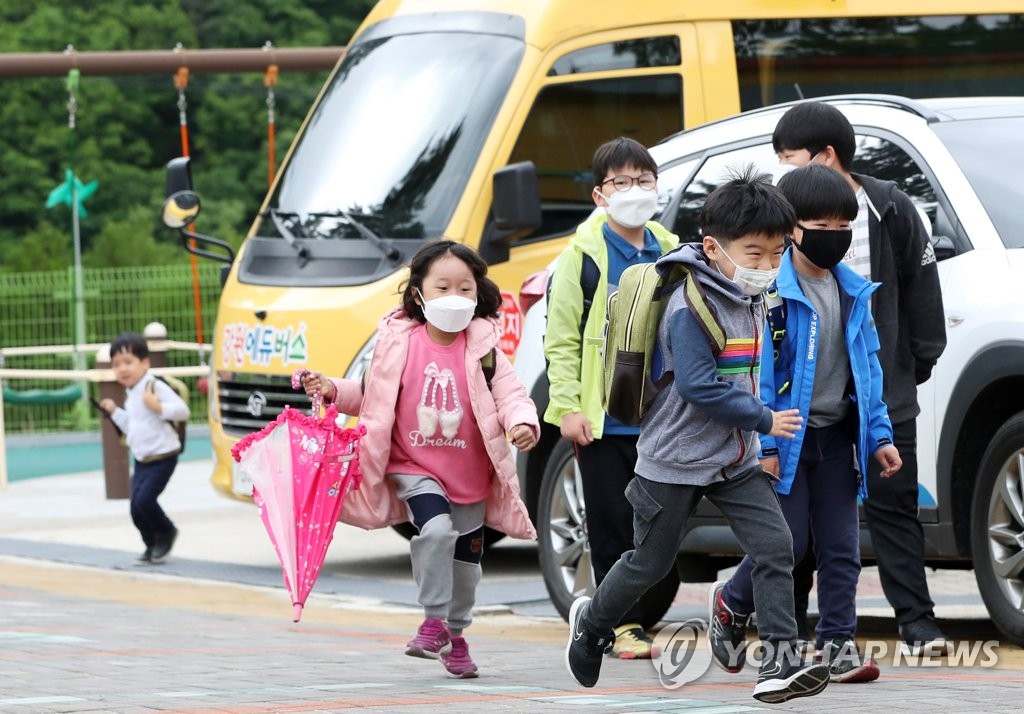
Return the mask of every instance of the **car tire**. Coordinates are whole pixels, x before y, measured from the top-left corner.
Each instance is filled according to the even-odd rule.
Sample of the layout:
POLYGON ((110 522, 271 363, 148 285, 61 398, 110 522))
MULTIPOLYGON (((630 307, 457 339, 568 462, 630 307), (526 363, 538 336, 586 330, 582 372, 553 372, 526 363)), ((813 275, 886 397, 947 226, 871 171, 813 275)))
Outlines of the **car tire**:
MULTIPOLYGON (((583 595, 592 595, 596 587, 587 537, 585 519, 585 506, 580 476, 571 443, 561 438, 553 449, 544 470, 537 509, 538 556, 545 585, 555 609, 567 620, 570 607, 576 598, 583 595)), ((646 619, 640 623, 647 630, 659 623, 674 601, 680 583, 678 573, 674 570, 653 586, 642 598, 646 619)))
POLYGON ((980 593, 994 624, 1005 637, 1019 645, 1024 645, 1024 520, 1024 412, 1020 412, 1007 421, 996 431, 981 460, 972 503, 971 526, 971 544, 975 574, 980 593))

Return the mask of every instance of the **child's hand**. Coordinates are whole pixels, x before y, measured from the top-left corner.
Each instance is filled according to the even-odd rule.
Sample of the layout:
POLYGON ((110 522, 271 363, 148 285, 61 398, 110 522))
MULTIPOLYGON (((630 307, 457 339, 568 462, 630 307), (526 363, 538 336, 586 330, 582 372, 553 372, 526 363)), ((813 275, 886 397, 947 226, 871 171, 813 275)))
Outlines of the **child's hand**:
POLYGON ((760 465, 765 472, 771 477, 773 482, 778 482, 780 478, 780 464, 778 456, 770 456, 768 457, 759 458, 760 465))
POLYGON ((519 451, 528 451, 534 447, 537 443, 537 438, 533 428, 526 424, 520 424, 512 427, 509 433, 513 444, 519 451))
POLYGON ((792 439, 797 431, 801 430, 803 418, 799 416, 799 409, 791 409, 782 411, 772 411, 773 418, 771 431, 768 433, 772 436, 792 439))
POLYGON ((896 447, 891 444, 886 444, 875 451, 874 455, 882 468, 880 475, 884 478, 890 477, 896 473, 901 469, 903 463, 896 447))
POLYGON ((307 395, 311 398, 319 392, 327 402, 332 402, 334 397, 334 385, 320 372, 311 372, 302 377, 302 383, 307 395))
POLYGON ((592 431, 588 420, 581 412, 574 412, 565 415, 561 421, 561 436, 579 445, 589 445, 593 440, 592 431))
POLYGON ((158 396, 155 391, 154 382, 150 382, 143 392, 142 399, 146 407, 158 414, 162 414, 162 407, 158 396))
POLYGON ((112 399, 108 398, 103 398, 99 403, 99 408, 108 414, 108 415, 112 415, 117 408, 116 403, 112 399))

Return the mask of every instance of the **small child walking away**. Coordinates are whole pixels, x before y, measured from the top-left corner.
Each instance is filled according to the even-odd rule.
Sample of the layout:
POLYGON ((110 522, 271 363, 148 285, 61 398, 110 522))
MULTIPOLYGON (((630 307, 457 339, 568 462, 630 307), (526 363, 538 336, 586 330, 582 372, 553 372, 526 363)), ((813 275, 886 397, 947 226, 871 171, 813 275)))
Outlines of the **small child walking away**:
POLYGON ((697 281, 726 336, 724 348, 716 354, 707 335, 687 303, 686 290, 677 288, 670 295, 660 324, 656 349, 660 349, 665 373, 672 372, 674 381, 657 394, 642 418, 635 475, 625 491, 634 509, 634 548, 622 554, 591 598, 579 597, 570 610, 566 663, 570 673, 581 686, 592 687, 598 682, 603 653, 611 644, 613 627, 632 604, 674 566, 688 519, 702 497, 707 497, 723 514, 743 549, 754 561, 754 587, 763 657, 753 697, 772 704, 819 693, 830 682, 826 665, 805 665, 796 646, 796 622, 793 614, 792 541, 770 480, 758 462, 758 432, 782 439, 792 438, 802 423, 796 410, 772 411, 758 399, 759 372, 765 317, 762 291, 774 281, 785 240, 796 224, 792 208, 779 191, 750 170, 710 193, 700 214, 703 242, 687 244, 659 259, 658 265, 683 263, 697 281))
POLYGON ((149 350, 145 338, 137 333, 122 333, 110 345, 111 365, 118 382, 127 389, 123 408, 107 397, 98 403, 124 435, 134 460, 130 494, 130 511, 134 525, 139 531, 146 549, 137 559, 138 564, 163 563, 174 544, 178 531, 159 504, 158 498, 164 490, 175 470, 182 445, 173 423, 187 421, 190 415, 189 407, 173 388, 150 372, 149 350))
MULTIPOLYGON (((794 207, 798 221, 791 248, 783 257, 776 285, 782 304, 772 308, 768 321, 774 333, 784 331, 776 356, 766 342, 762 359, 769 366, 761 371, 761 395, 770 409, 798 409, 808 426, 792 440, 778 441, 771 436, 761 439, 761 465, 778 480, 775 487, 792 535, 795 563, 803 559, 812 533, 818 576, 819 619, 816 642, 819 659, 828 665, 832 682, 871 682, 879 677, 878 665, 860 655, 854 638, 857 621, 855 599, 860 570, 858 496, 869 498, 864 477, 871 453, 880 464, 882 477, 888 478, 902 467, 886 406, 882 399, 882 372, 878 357, 879 341, 868 302, 878 284, 869 282, 841 262, 852 242, 850 223, 858 213, 856 194, 845 179, 830 167, 811 164, 783 175, 778 187, 794 207)), ((711 628, 708 640, 715 662, 728 671, 739 671, 735 653, 742 651, 750 613, 761 608, 756 601, 755 563, 747 557, 729 581, 713 584, 709 597, 711 628)))
POLYGON ((412 567, 426 618, 406 648, 407 655, 440 660, 449 674, 462 679, 479 676, 463 634, 471 622, 476 589, 480 579, 484 525, 518 538, 537 537, 520 496, 515 465, 508 439, 520 450, 533 449, 540 435, 536 408, 504 354, 496 348, 500 334, 495 320, 502 301, 498 287, 486 276, 487 265, 473 249, 446 239, 426 244, 411 260, 409 277, 402 288, 402 305, 385 316, 379 324, 372 361, 366 379, 327 379, 313 371, 302 380, 308 395, 319 393, 343 413, 357 414, 368 430, 361 443, 362 485, 347 497, 340 520, 366 528, 382 528, 411 520, 419 532, 410 542, 412 567))

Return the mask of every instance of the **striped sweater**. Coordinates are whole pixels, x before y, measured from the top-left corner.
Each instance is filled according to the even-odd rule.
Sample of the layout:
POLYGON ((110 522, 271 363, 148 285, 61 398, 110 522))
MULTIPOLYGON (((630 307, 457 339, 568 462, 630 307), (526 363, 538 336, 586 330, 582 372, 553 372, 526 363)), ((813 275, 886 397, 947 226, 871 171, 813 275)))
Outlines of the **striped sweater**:
POLYGON ((666 370, 674 373, 673 385, 661 391, 645 414, 638 443, 637 474, 654 481, 685 485, 704 485, 727 479, 756 466, 760 446, 756 432, 770 432, 773 415, 759 400, 761 346, 765 330, 764 300, 745 296, 707 260, 699 244, 687 244, 661 258, 659 262, 685 262, 705 289, 708 302, 728 337, 724 349, 717 355, 685 302, 682 289, 671 294, 659 330, 658 345, 666 370))

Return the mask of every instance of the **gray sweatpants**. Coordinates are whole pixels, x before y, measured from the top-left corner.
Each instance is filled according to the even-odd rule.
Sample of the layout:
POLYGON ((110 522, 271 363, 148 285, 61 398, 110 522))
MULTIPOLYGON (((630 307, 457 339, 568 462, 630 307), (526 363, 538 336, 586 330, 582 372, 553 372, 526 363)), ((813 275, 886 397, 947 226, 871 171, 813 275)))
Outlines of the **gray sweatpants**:
POLYGON ((486 503, 459 504, 449 502, 442 487, 431 478, 420 475, 388 474, 395 487, 397 496, 406 503, 411 521, 419 530, 419 534, 411 539, 411 559, 414 578, 419 589, 419 601, 427 617, 437 617, 446 620, 453 635, 461 635, 463 630, 471 624, 476 589, 481 578, 482 530, 486 503))
POLYGON ((759 466, 727 480, 704 486, 666 484, 635 476, 625 491, 634 508, 634 549, 623 553, 598 588, 586 612, 587 625, 596 632, 607 633, 646 590, 665 576, 674 565, 683 537, 686 523, 702 496, 706 496, 722 512, 742 548, 754 564, 752 575, 760 639, 771 643, 796 640, 797 633, 794 613, 792 537, 769 479, 759 466))

